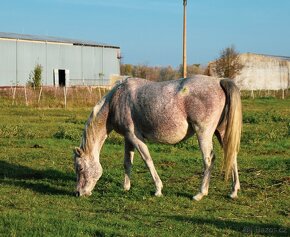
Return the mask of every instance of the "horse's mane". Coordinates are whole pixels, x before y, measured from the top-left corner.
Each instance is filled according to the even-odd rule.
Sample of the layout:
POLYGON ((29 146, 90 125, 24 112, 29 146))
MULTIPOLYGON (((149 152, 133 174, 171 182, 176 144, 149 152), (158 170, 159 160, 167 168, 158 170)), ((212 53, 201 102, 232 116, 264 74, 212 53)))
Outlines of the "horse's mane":
POLYGON ((118 83, 104 96, 101 99, 94 107, 86 123, 84 128, 83 133, 81 144, 80 146, 84 152, 92 151, 94 145, 96 141, 97 137, 96 138, 97 132, 102 128, 99 126, 106 126, 106 124, 102 124, 102 121, 99 120, 100 116, 104 111, 104 109, 109 103, 113 94, 114 94, 116 90, 121 83, 118 83))

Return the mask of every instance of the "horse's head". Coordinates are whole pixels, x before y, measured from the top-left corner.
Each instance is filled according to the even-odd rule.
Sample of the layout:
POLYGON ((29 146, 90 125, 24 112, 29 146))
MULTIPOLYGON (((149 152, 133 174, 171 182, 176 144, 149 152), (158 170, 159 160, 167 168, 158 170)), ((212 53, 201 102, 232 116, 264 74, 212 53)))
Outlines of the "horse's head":
POLYGON ((77 197, 82 196, 90 196, 92 191, 102 174, 102 167, 97 159, 90 155, 85 154, 82 148, 75 148, 74 152, 74 156, 75 168, 77 176, 77 184, 76 191, 75 193, 77 197))

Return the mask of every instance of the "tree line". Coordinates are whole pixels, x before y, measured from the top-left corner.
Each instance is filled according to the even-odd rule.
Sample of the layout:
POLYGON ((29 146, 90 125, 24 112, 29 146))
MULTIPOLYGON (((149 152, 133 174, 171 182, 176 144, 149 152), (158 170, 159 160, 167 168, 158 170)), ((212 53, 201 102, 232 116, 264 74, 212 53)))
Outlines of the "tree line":
MULTIPOLYGON (((234 46, 226 48, 220 52, 219 58, 205 66, 200 64, 187 65, 187 77, 191 77, 197 74, 201 74, 211 76, 216 76, 225 78, 229 78, 233 79, 235 76, 239 74, 243 67, 239 60, 239 54, 236 50, 234 46)), ((121 75, 126 76, 134 77, 143 78, 154 81, 161 81, 172 80, 182 78, 182 64, 177 68, 170 66, 163 67, 161 66, 136 65, 128 64, 121 64, 121 75)))
MULTIPOLYGON (((182 77, 182 65, 181 65, 177 68, 175 68, 171 66, 158 66, 138 65, 126 64, 122 64, 121 67, 121 75, 135 77, 143 78, 154 81, 163 81, 177 79, 182 77)), ((190 77, 196 74, 204 74, 205 70, 205 67, 199 64, 193 64, 187 66, 188 77, 190 77)))

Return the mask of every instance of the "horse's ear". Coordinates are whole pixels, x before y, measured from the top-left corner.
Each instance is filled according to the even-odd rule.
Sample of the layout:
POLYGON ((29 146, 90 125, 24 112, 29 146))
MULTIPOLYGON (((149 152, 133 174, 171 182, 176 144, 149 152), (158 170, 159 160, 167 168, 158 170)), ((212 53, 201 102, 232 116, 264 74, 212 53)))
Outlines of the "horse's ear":
POLYGON ((77 156, 81 157, 83 153, 82 149, 79 147, 75 147, 74 152, 77 156))

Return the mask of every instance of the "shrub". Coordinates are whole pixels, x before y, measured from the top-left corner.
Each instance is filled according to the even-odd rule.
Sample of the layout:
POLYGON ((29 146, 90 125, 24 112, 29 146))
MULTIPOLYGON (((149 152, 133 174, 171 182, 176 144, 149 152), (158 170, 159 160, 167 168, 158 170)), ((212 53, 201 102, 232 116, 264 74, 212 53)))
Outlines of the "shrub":
POLYGON ((36 135, 33 131, 26 127, 21 125, 0 125, 0 137, 3 138, 24 138, 31 139, 36 137, 36 135))
POLYGON ((86 121, 79 119, 78 119, 76 115, 72 115, 74 116, 71 116, 67 119, 65 121, 66 123, 79 124, 83 125, 87 122, 86 121))
POLYGON ((81 129, 75 127, 70 125, 66 124, 66 126, 60 126, 58 130, 53 136, 54 138, 61 139, 67 139, 73 141, 80 141, 80 140, 82 133, 81 129))
POLYGON ((221 51, 220 56, 216 61, 215 64, 215 70, 216 74, 220 77, 226 78, 230 78, 232 79, 239 74, 243 67, 243 66, 240 62, 239 57, 239 53, 236 51, 234 46, 230 46, 232 47, 228 47, 221 51))
POLYGON ((254 113, 256 114, 252 114, 244 113, 243 116, 243 121, 244 123, 257 124, 260 122, 260 118, 258 114, 254 113))
POLYGON ((41 87, 42 81, 42 70, 43 70, 41 65, 39 64, 37 64, 34 68, 33 72, 32 70, 29 76, 28 86, 30 86, 34 88, 34 89, 37 88, 41 87))

